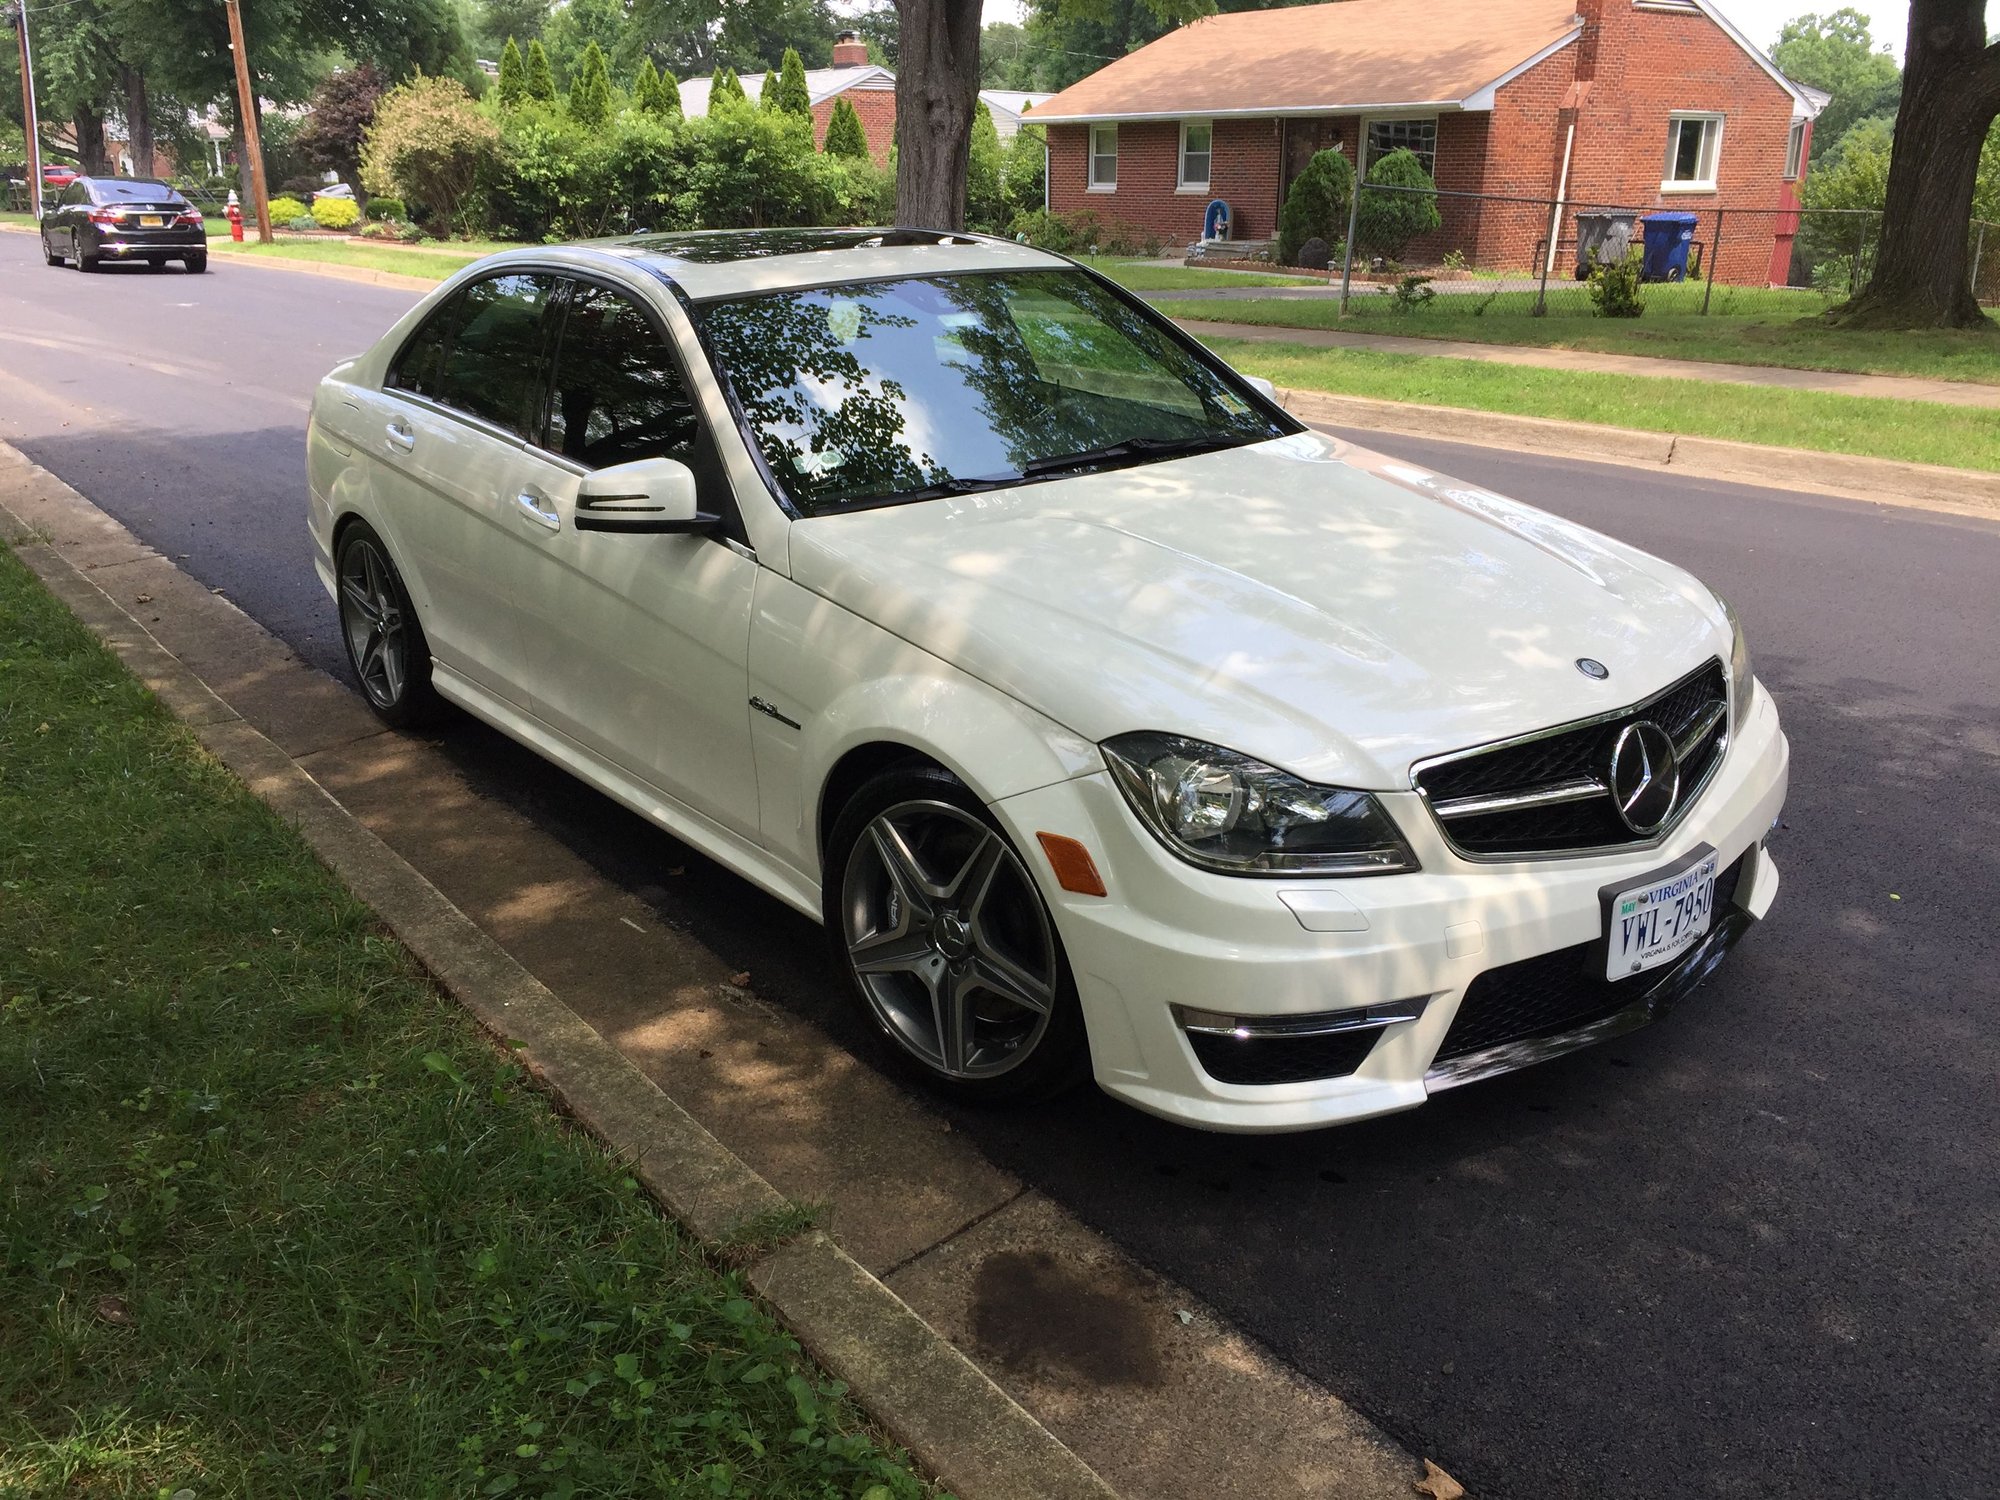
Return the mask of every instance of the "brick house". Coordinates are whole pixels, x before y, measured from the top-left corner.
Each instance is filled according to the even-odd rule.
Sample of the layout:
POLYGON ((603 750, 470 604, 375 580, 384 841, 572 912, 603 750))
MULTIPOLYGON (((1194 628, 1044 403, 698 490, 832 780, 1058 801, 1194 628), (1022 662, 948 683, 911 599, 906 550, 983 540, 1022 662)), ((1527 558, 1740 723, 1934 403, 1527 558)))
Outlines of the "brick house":
MULTIPOLYGON (((836 36, 829 68, 805 70, 806 85, 812 103, 815 142, 822 146, 836 101, 844 96, 858 113, 871 154, 878 164, 886 164, 896 131, 895 72, 868 61, 866 44, 854 31, 842 31, 836 36)), ((1025 112, 1047 98, 1047 94, 981 90, 980 98, 986 103, 1003 141, 1015 133, 1025 112)), ((712 78, 705 76, 679 83, 683 112, 690 118, 706 115, 712 78)), ((752 103, 759 99, 765 74, 744 74, 739 79, 752 103)))
POLYGON ((1230 205, 1233 239, 1271 238, 1286 190, 1316 151, 1337 147, 1362 167, 1398 146, 1411 148, 1431 171, 1440 192, 1488 196, 1438 199, 1443 228, 1410 247, 1404 258, 1420 264, 1457 249, 1478 267, 1534 270, 1557 249, 1569 256, 1577 208, 1682 209, 1701 215, 1698 237, 1715 260, 1716 210, 1723 210, 1719 279, 1742 284, 1785 280, 1817 99, 1788 78, 1705 0, 1347 0, 1334 4, 1218 15, 1189 24, 1083 79, 1034 111, 1048 127, 1048 202, 1053 211, 1094 210, 1106 224, 1130 226, 1178 243, 1199 238, 1212 199, 1230 205))

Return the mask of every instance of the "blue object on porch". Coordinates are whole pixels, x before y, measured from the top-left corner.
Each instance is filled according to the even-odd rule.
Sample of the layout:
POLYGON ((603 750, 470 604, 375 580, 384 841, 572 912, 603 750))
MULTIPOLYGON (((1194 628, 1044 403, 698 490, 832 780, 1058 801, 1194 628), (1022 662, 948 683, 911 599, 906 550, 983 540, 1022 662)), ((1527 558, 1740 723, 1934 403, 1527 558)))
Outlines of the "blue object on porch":
POLYGON ((1202 238, 1206 240, 1228 240, 1232 215, 1228 204, 1219 198, 1210 202, 1205 212, 1202 238))
POLYGON ((1644 240, 1642 280, 1649 282, 1683 281, 1687 273, 1690 248, 1699 216, 1691 212, 1666 212, 1653 214, 1642 221, 1644 240))

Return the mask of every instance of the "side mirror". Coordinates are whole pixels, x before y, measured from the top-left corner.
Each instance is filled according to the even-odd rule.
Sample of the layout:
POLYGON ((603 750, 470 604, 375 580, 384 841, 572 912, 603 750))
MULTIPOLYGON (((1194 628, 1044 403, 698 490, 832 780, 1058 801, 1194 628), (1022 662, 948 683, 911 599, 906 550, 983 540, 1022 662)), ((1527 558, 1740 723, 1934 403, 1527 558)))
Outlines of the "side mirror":
POLYGON ((1238 372, 1239 377, 1266 399, 1275 403, 1278 399, 1275 384, 1268 379, 1238 372))
POLYGON ((579 482, 573 523, 577 530, 638 534, 690 534, 707 532, 720 524, 720 516, 698 510, 694 477, 686 464, 668 458, 650 458, 604 468, 588 475, 579 482))

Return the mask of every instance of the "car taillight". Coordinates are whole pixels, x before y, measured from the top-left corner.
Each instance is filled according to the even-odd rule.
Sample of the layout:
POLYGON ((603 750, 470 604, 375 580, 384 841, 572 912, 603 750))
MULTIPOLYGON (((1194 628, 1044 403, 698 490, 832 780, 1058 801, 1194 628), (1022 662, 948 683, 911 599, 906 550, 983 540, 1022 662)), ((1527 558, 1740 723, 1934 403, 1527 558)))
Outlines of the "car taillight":
POLYGON ((90 222, 101 225, 115 225, 120 222, 122 215, 111 211, 99 209, 91 211, 88 216, 90 222))
POLYGON ((199 226, 203 224, 204 220, 202 215, 198 210, 188 209, 180 214, 175 221, 177 225, 199 226))

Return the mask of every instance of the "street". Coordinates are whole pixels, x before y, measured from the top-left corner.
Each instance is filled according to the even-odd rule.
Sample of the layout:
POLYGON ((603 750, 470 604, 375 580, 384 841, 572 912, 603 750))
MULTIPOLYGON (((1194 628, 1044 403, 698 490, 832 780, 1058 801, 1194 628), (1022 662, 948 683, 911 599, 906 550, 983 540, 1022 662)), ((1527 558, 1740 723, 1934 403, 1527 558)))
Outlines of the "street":
MULTIPOLYGON (((2000 1040, 1990 1011, 2000 992, 2000 652, 1995 649, 2000 523, 1410 439, 1375 445, 1594 526, 1688 566, 1735 602, 1792 739, 1792 799, 1771 846, 1785 877, 1775 910, 1710 984, 1660 1026, 1503 1080, 1453 1092, 1410 1114, 1316 1135, 1254 1139, 1200 1136, 1084 1092, 1037 1112, 951 1115, 986 1154, 1236 1321, 1248 1334, 1485 1496, 2000 1494, 2000 1040)), ((0 433, 329 672, 347 680, 331 607, 312 573, 304 520, 303 427, 312 384, 333 362, 372 343, 417 294, 223 261, 209 276, 45 270, 32 236, 0 233, 0 433)), ((450 744, 468 777, 515 802, 677 927, 758 976, 758 991, 873 1060, 872 1040, 835 985, 817 929, 576 782, 521 772, 539 762, 470 724, 450 744)))

